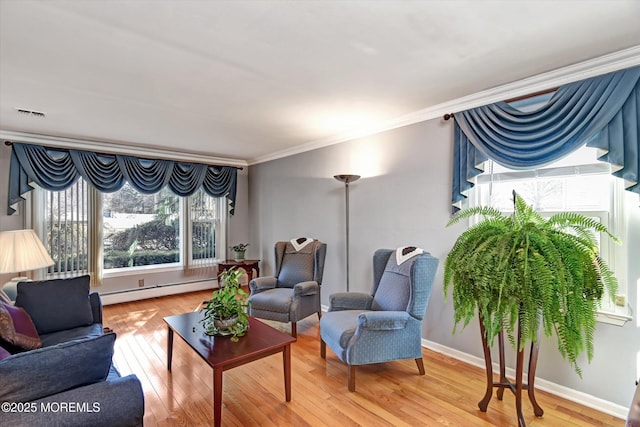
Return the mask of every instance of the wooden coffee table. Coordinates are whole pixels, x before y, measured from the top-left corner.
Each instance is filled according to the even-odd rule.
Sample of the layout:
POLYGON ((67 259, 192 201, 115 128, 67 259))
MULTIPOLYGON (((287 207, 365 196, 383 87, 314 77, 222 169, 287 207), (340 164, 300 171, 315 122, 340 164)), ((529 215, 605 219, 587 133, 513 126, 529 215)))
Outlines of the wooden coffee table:
POLYGON ((171 371, 174 331, 198 354, 213 368, 213 389, 214 423, 216 427, 221 425, 222 395, 222 375, 224 371, 279 352, 283 353, 285 396, 287 402, 291 401, 291 355, 290 344, 296 341, 296 339, 269 326, 254 318, 249 319, 249 328, 245 336, 239 338, 239 342, 232 342, 229 337, 212 337, 204 334, 202 327, 199 323, 203 316, 201 311, 165 317, 164 320, 168 326, 167 359, 167 368, 171 371))

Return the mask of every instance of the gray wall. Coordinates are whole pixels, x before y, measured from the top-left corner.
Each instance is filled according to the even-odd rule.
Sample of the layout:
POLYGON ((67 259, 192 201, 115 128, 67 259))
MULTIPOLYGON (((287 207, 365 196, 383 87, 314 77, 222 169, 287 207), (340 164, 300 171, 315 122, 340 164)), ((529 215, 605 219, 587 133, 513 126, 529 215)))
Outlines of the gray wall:
MULTIPOLYGON (((249 175, 249 197, 251 237, 260 246, 263 274, 273 273, 273 245, 275 241, 304 236, 317 238, 329 244, 322 290, 322 303, 328 305, 328 294, 345 290, 344 185, 332 178, 334 174, 345 173, 361 174, 363 178, 352 184, 350 193, 351 239, 350 259, 351 291, 368 291, 371 284, 371 256, 377 248, 391 248, 412 244, 426 249, 441 261, 423 329, 423 338, 482 358, 479 330, 476 322, 453 335, 453 313, 451 300, 444 301, 442 281, 442 264, 455 240, 466 225, 444 228, 450 216, 450 185, 452 150, 452 125, 438 119, 412 125, 360 139, 252 166, 249 175)), ((638 323, 635 319, 622 327, 599 323, 595 337, 595 356, 591 364, 582 360, 583 379, 579 378, 568 363, 557 353, 555 338, 542 340, 537 377, 627 407, 629 406, 638 376, 637 360, 640 356, 640 336, 638 323)), ((622 238, 629 246, 629 271, 630 301, 634 308, 638 306, 636 282, 640 277, 640 209, 634 195, 628 236, 622 238)))
POLYGON ((246 253, 246 258, 249 259, 258 255, 259 251, 257 245, 252 242, 250 238, 249 218, 250 210, 248 204, 248 167, 238 171, 237 191, 235 209, 235 214, 229 217, 227 240, 227 258, 233 258, 233 254, 229 247, 241 243, 249 243, 250 245, 246 253))

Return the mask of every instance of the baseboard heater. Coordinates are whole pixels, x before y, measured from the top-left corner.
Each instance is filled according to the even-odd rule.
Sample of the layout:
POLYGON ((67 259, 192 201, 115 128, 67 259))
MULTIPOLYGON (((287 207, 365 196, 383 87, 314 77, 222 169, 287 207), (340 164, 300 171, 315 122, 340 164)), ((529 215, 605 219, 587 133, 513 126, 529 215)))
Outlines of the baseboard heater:
POLYGON ((107 305, 140 300, 189 292, 211 289, 217 286, 217 281, 213 279, 204 281, 195 281, 161 284, 140 288, 125 289, 111 292, 100 293, 103 305, 107 305))

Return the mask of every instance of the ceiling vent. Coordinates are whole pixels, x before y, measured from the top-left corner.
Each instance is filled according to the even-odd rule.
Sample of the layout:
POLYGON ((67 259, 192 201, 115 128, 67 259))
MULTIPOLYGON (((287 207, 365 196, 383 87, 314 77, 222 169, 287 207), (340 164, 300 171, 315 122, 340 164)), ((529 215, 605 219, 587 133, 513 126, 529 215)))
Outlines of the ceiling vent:
POLYGON ((44 112, 26 109, 22 108, 18 108, 16 107, 17 112, 22 115, 27 115, 25 116, 44 118, 46 117, 46 113, 44 112))

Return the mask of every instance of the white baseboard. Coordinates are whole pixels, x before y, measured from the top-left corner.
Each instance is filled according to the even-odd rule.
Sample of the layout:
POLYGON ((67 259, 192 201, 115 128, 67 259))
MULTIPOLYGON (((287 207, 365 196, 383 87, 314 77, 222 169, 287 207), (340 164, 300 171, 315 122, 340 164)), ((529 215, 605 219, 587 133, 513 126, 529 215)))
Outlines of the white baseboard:
POLYGON ((167 285, 153 287, 106 294, 101 294, 102 305, 107 305, 134 301, 151 298, 203 290, 212 289, 217 286, 217 281, 211 279, 210 281, 196 282, 183 284, 167 285))
MULTIPOLYGON (((628 414, 629 408, 610 402, 588 394, 536 377, 535 388, 594 409, 621 419, 625 420, 628 414)), ((422 346, 434 351, 483 369, 485 368, 485 363, 484 359, 440 344, 435 342, 423 339, 422 346)), ((506 368, 506 375, 511 378, 515 378, 515 370, 511 368, 506 368)), ((494 371, 499 373, 499 365, 494 362, 494 371)), ((526 372, 522 375, 526 378, 526 372)))

